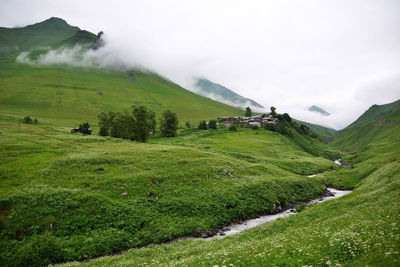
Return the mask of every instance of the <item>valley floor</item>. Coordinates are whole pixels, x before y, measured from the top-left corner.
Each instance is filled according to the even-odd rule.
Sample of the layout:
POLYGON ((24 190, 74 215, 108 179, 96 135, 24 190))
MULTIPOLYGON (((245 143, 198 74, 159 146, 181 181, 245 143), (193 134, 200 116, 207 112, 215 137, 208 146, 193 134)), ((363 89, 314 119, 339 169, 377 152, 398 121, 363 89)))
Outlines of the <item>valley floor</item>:
POLYGON ((36 266, 73 261, 82 261, 135 248, 117 256, 100 258, 85 262, 72 262, 67 265, 85 264, 97 266, 168 265, 234 265, 293 266, 338 264, 396 266, 399 260, 399 172, 399 143, 384 143, 361 154, 344 154, 345 160, 354 161, 355 165, 342 169, 327 156, 338 153, 318 143, 306 143, 264 130, 241 129, 235 133, 224 129, 204 131, 193 129, 181 130, 177 138, 153 138, 146 144, 96 136, 71 135, 68 128, 53 122, 34 124, 18 124, 16 117, 3 115, 0 119, 1 133, 0 200, 1 218, 0 264, 6 266, 25 265, 36 266), (193 236, 199 226, 203 232, 240 219, 273 212, 280 206, 284 207, 295 201, 306 201, 324 193, 324 183, 356 190, 351 194, 340 199, 312 206, 298 215, 279 220, 220 240, 187 240, 171 244, 155 245, 183 236, 193 236), (317 151, 329 158, 312 155, 303 149, 306 145, 309 151, 317 151), (305 175, 320 172, 316 177, 310 178, 305 175))

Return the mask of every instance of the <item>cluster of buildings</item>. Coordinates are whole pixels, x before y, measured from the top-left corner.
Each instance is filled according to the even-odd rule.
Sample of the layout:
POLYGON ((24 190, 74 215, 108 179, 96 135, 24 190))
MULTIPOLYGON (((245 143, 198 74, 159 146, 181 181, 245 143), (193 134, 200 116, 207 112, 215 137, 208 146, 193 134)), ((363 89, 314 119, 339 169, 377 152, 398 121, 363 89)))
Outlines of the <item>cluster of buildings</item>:
POLYGON ((255 126, 260 127, 261 127, 262 122, 264 124, 275 124, 280 123, 278 119, 273 117, 269 114, 258 114, 258 115, 250 117, 245 117, 239 116, 235 117, 229 116, 219 118, 220 123, 225 123, 225 127, 230 127, 233 125, 237 125, 244 128, 255 126))

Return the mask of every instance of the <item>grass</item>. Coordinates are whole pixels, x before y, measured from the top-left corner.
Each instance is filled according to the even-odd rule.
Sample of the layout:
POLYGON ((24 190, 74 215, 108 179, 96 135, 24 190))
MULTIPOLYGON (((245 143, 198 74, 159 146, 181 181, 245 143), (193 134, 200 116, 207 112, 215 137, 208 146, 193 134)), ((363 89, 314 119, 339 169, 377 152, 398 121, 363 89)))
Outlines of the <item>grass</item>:
POLYGON ((149 144, 144 144, 96 136, 71 135, 65 127, 52 123, 26 124, 15 125, 15 118, 0 117, 1 137, 0 146, 4 149, 0 156, 3 163, 0 167, 1 177, 0 191, 1 223, 0 261, 4 265, 29 263, 35 265, 85 259, 121 251, 129 248, 164 242, 180 236, 193 235, 196 228, 200 227, 205 231, 235 220, 271 212, 276 203, 286 205, 294 201, 303 201, 323 194, 324 188, 318 181, 309 179, 300 174, 316 171, 328 170, 338 167, 329 160, 309 154, 293 141, 279 134, 263 130, 239 129, 236 133, 224 129, 204 131, 195 129, 181 130, 177 138, 152 138, 149 144))
POLYGON ((96 69, 72 68, 61 66, 33 66, 14 63, 12 60, 0 61, 0 111, 3 115, 13 117, 23 117, 29 115, 37 118, 41 121, 70 127, 74 127, 87 120, 92 125, 98 122, 97 115, 103 111, 121 111, 125 108, 129 108, 133 105, 143 105, 150 108, 160 115, 167 108, 177 113, 179 121, 183 125, 186 121, 190 121, 194 124, 203 119, 213 119, 227 114, 240 115, 242 111, 224 104, 199 96, 185 89, 154 74, 133 70, 133 77, 127 73, 114 71, 107 71, 96 69))
MULTIPOLYGON (((328 182, 336 186, 342 185, 346 188, 355 188, 354 192, 342 198, 311 206, 298 215, 289 217, 219 240, 208 241, 196 240, 187 240, 172 244, 152 245, 145 248, 129 250, 121 255, 101 258, 83 263, 70 263, 65 266, 85 265, 90 266, 144 266, 148 265, 171 266, 361 266, 398 266, 400 262, 400 230, 399 226, 400 202, 400 158, 399 139, 386 134, 389 132, 396 135, 398 124, 391 123, 378 133, 374 127, 363 128, 364 134, 369 135, 367 129, 376 133, 367 145, 360 142, 357 151, 345 155, 345 159, 354 163, 353 167, 348 167, 332 172, 326 172, 310 179, 324 183, 328 182)), ((394 113, 384 118, 393 121, 398 119, 398 113, 394 113)), ((353 138, 350 134, 348 138, 353 138)))

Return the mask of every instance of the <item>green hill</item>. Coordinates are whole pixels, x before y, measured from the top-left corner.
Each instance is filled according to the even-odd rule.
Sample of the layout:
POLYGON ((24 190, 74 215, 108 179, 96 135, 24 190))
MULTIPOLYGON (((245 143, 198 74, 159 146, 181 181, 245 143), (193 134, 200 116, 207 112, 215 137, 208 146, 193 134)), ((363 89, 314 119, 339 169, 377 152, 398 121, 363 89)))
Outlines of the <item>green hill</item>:
MULTIPOLYGON (((30 115, 42 120, 55 121, 62 117, 64 123, 74 126, 82 121, 97 122, 97 114, 103 111, 120 111, 133 105, 144 105, 159 113, 167 109, 177 112, 179 118, 182 123, 189 120, 195 123, 202 119, 214 119, 226 114, 241 115, 241 111, 232 107, 197 95, 155 74, 138 70, 124 71, 89 68, 76 68, 60 65, 45 66, 21 64, 15 63, 13 56, 0 61, 0 109, 4 115, 18 117, 30 115)), ((48 48, 40 49, 44 46, 56 48, 78 44, 93 44, 97 46, 101 33, 97 36, 87 31, 68 25, 63 19, 52 18, 42 22, 22 28, 14 29, 1 28, 3 40, 0 44, 0 49, 6 50, 19 44, 18 49, 11 53, 6 53, 9 57, 17 52, 30 51, 32 57, 46 52, 48 48)))
POLYGON ((74 36, 76 32, 81 30, 77 27, 70 26, 65 20, 53 17, 42 22, 31 25, 21 28, 8 28, 0 27, 0 59, 14 56, 23 51, 28 51, 42 47, 48 47, 74 36))
POLYGON ((361 126, 367 123, 375 121, 375 120, 383 117, 399 109, 400 109, 400 100, 398 100, 392 103, 381 105, 374 105, 372 106, 366 111, 355 121, 344 129, 340 131, 338 131, 338 136, 342 135, 359 126, 361 126))

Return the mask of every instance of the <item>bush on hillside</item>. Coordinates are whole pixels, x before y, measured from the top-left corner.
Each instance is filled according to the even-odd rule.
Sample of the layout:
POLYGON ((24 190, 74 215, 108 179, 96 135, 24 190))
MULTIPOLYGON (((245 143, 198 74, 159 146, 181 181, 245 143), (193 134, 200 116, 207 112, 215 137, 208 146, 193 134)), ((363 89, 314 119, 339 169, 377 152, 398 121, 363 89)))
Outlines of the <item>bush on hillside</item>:
POLYGON ((36 119, 37 118, 33 119, 29 116, 25 116, 22 120, 22 122, 28 124, 33 124, 31 123, 35 124, 38 124, 38 120, 36 119))
POLYGON ((237 127, 234 125, 233 125, 229 127, 229 131, 237 131, 237 127))
POLYGON ((210 129, 217 129, 217 124, 216 120, 210 120, 208 126, 210 129))
POLYGON ((191 128, 191 122, 190 121, 186 121, 185 126, 186 124, 186 128, 191 128))
POLYGON ((200 129, 207 130, 208 128, 208 124, 207 126, 206 120, 205 122, 204 120, 200 122, 198 128, 200 129))
POLYGON ((79 132, 84 134, 85 135, 91 135, 91 131, 90 126, 88 122, 86 122, 79 125, 79 132))

